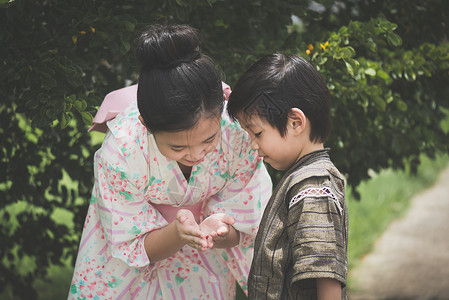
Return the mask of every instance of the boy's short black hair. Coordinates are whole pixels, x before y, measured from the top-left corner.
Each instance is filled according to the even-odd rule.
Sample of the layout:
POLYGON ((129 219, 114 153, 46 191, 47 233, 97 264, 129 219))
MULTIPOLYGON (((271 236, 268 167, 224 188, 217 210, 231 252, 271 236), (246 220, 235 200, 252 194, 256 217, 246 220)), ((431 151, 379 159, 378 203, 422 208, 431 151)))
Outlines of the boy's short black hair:
POLYGON ((292 108, 298 108, 302 110, 311 124, 310 141, 315 142, 325 142, 329 136, 330 128, 330 98, 329 91, 322 76, 312 64, 299 56, 287 54, 274 53, 263 57, 251 66, 238 81, 231 94, 227 108, 230 116, 235 120, 239 118, 249 119, 256 116, 278 129, 282 137, 286 132, 288 115, 292 108))

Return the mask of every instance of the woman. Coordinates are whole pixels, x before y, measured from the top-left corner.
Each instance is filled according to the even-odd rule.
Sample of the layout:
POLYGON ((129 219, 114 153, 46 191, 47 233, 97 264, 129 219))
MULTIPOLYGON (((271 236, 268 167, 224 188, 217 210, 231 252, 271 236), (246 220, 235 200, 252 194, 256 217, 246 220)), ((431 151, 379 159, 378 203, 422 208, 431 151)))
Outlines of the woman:
MULTIPOLYGON (((101 299, 234 299, 236 279, 245 292, 254 238, 264 207, 271 194, 271 181, 262 161, 250 147, 248 135, 225 114, 222 83, 219 75, 212 61, 200 51, 198 38, 195 30, 185 25, 150 26, 140 37, 137 55, 142 64, 136 98, 125 96, 136 89, 131 87, 108 95, 103 103, 118 100, 130 104, 112 120, 107 123, 107 133, 101 148, 95 154, 95 184, 82 236, 68 299, 86 298, 101 299)), ((98 111, 108 117, 116 114, 103 107, 98 111)))

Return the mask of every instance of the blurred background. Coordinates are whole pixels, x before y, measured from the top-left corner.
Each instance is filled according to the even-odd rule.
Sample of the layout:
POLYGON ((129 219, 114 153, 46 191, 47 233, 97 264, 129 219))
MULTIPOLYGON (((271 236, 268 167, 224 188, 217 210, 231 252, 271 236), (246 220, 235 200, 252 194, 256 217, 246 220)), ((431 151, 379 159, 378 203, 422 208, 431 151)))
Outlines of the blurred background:
MULTIPOLYGON (((391 221, 403 215, 409 205, 411 196, 431 185, 448 162, 449 144, 449 3, 444 0, 316 0, 123 0, 0 0, 0 242, 0 299, 65 299, 68 294, 75 258, 93 183, 92 157, 105 135, 86 132, 103 97, 112 90, 136 83, 139 70, 133 52, 134 40, 147 25, 155 23, 185 23, 199 29, 204 51, 215 60, 223 75, 223 80, 232 87, 240 75, 259 57, 276 51, 297 54, 312 62, 326 79, 332 98, 332 132, 326 146, 331 148, 331 159, 346 177, 350 220, 349 257, 351 270, 363 256, 371 250, 376 240, 391 221)), ((277 182, 281 174, 270 169, 273 181, 277 182)), ((238 299, 246 298, 239 292, 238 299)))

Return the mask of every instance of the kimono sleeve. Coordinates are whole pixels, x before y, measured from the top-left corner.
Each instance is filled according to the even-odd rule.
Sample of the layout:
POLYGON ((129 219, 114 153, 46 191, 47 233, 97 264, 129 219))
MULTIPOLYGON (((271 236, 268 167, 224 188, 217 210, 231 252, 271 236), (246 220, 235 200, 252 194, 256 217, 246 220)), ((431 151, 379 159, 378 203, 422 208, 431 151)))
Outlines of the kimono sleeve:
POLYGON ((346 284, 347 267, 347 257, 346 253, 344 213, 339 200, 328 183, 327 178, 321 178, 318 177, 306 180, 300 184, 297 184, 302 187, 296 190, 293 197, 289 198, 288 227, 289 240, 293 241, 292 248, 294 260, 293 271, 293 282, 306 279, 317 278, 332 278, 338 280, 344 285, 346 284))
POLYGON ((208 210, 207 215, 214 213, 227 213, 235 218, 234 228, 241 233, 240 245, 245 246, 250 246, 257 231, 263 211, 271 195, 272 189, 272 182, 263 162, 258 156, 256 151, 252 150, 249 145, 249 136, 241 129, 233 132, 233 136, 229 138, 228 143, 229 147, 227 150, 229 164, 228 169, 228 178, 224 188, 208 202, 208 210))
POLYGON ((144 198, 144 188, 147 184, 148 178, 146 164, 139 168, 139 162, 129 160, 139 160, 139 153, 133 152, 132 147, 126 149, 118 143, 114 136, 109 131, 101 148, 96 152, 94 160, 95 184, 92 200, 97 206, 97 210, 108 246, 112 256, 121 260, 130 266, 141 267, 151 264, 144 248, 144 238, 148 232, 168 224, 160 213, 149 204, 144 198))
POLYGON ((227 160, 229 163, 227 172, 228 174, 227 182, 220 192, 209 199, 206 209, 206 215, 217 213, 227 213, 235 218, 234 228, 240 232, 240 242, 237 246, 226 249, 216 249, 225 262, 228 268, 246 295, 248 294, 247 281, 253 255, 254 240, 263 212, 272 192, 272 182, 263 162, 258 156, 256 152, 250 149, 249 142, 249 138, 248 134, 236 126, 230 129, 238 129, 235 131, 226 131, 224 136, 229 137, 225 142, 228 146, 226 150, 227 160))

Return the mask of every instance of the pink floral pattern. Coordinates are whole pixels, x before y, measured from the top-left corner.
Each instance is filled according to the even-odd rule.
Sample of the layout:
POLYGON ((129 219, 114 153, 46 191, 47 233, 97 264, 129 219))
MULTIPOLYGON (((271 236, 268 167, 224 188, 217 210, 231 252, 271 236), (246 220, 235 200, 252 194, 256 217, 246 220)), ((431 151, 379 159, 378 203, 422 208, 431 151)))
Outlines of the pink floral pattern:
POLYGON ((235 299, 235 280, 246 292, 246 283, 253 252, 253 243, 263 210, 271 194, 271 180, 262 162, 249 146, 249 137, 238 125, 230 121, 225 113, 222 117, 221 141, 213 152, 209 153, 202 162, 193 167, 191 176, 187 182, 176 162, 168 159, 159 152, 152 135, 139 123, 137 105, 133 103, 108 124, 108 131, 102 146, 95 154, 95 182, 82 236, 68 299, 235 299), (202 202, 200 220, 213 213, 223 212, 233 216, 236 221, 234 227, 241 232, 241 244, 229 249, 215 249, 202 253, 186 245, 170 258, 154 263, 150 262, 146 254, 143 241, 146 233, 168 224, 164 217, 152 204, 167 204, 175 206, 191 206, 202 202))

